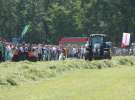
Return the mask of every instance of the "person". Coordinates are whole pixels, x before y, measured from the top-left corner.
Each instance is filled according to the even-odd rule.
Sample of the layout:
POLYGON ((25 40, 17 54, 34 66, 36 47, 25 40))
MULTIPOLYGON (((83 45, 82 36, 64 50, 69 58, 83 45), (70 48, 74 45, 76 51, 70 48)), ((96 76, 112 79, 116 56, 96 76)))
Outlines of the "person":
POLYGON ((43 59, 42 57, 43 61, 47 61, 48 59, 48 50, 46 46, 44 46, 43 49, 43 54, 42 52, 43 59))
POLYGON ((2 52, 0 50, 0 60, 1 62, 3 58, 2 57, 2 52))
POLYGON ((99 43, 95 43, 93 49, 94 56, 95 55, 100 55, 101 48, 101 44, 99 43))
POLYGON ((80 58, 83 59, 84 57, 85 51, 85 47, 83 46, 81 46, 80 51, 80 58))
POLYGON ((52 48, 52 60, 56 60, 57 50, 57 49, 54 45, 52 48))
POLYGON ((62 49, 60 55, 59 56, 59 60, 65 60, 65 51, 66 50, 62 49))
POLYGON ((12 53, 12 49, 10 44, 7 44, 5 50, 5 60, 12 60, 13 54, 12 53))
POLYGON ((38 59, 38 48, 36 48, 32 50, 33 54, 34 57, 38 59))
POLYGON ((43 52, 42 51, 42 47, 40 43, 37 48, 38 56, 38 60, 41 61, 42 60, 42 56, 43 52))
POLYGON ((18 49, 16 49, 15 51, 14 49, 13 58, 12 56, 12 61, 20 61, 19 54, 20 56, 20 53, 18 49))
POLYGON ((65 53, 65 58, 69 57, 68 56, 68 48, 65 47, 64 49, 65 53))
POLYGON ((72 56, 75 57, 76 57, 77 52, 77 48, 73 47, 72 50, 72 56))
POLYGON ((24 43, 21 47, 20 45, 19 52, 20 52, 19 57, 20 60, 26 60, 26 56, 24 43))
POLYGON ((33 51, 34 53, 34 48, 33 50, 29 49, 28 52, 28 59, 29 61, 33 61, 33 62, 37 61, 37 57, 35 55, 34 57, 33 51))
POLYGON ((0 41, 0 61, 4 61, 5 59, 5 48, 4 44, 0 41))
POLYGON ((52 48, 53 47, 49 46, 46 48, 48 49, 48 53, 47 58, 48 56, 48 61, 52 60, 52 48))

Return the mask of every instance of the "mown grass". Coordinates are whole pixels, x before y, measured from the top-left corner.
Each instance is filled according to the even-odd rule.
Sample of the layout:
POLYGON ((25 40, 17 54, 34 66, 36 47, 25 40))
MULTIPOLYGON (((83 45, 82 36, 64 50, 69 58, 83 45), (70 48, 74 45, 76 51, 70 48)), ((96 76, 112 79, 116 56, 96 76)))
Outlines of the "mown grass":
POLYGON ((76 70, 67 74, 63 74, 63 75, 60 74, 56 77, 49 80, 45 80, 32 83, 28 83, 16 86, 11 86, 1 87, 0 90, 0 100, 135 100, 135 94, 134 96, 135 88, 135 66, 122 65, 122 66, 110 68, 103 68, 102 70, 96 69, 91 69, 93 70, 86 69, 76 70))
POLYGON ((87 61, 75 59, 70 59, 63 61, 58 61, 40 62, 30 62, 26 61, 20 62, 5 62, 0 64, 0 86, 14 86, 25 83, 30 82, 34 82, 36 81, 49 79, 55 77, 59 74, 60 74, 71 71, 78 69, 100 69, 104 68, 117 67, 125 65, 127 66, 131 66, 135 65, 135 57, 115 57, 111 60, 98 60, 90 62, 91 61, 87 61))
POLYGON ((35 62, 27 62, 29 61, 20 62, 14 63, 16 62, 9 62, 1 63, 0 66, 0 100, 135 100, 135 94, 134 96, 135 88, 135 57, 115 57, 111 60, 101 60, 93 61, 91 62, 82 60, 74 59, 69 59, 65 61, 38 62, 34 63, 35 62))

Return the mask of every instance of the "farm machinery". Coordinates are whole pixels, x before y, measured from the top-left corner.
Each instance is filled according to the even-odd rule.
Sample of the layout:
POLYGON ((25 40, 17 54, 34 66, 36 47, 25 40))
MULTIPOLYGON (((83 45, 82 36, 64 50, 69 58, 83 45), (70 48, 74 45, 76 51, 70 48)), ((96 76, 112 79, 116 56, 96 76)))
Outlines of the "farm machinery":
POLYGON ((111 58, 111 53, 112 43, 108 41, 108 39, 106 35, 104 34, 91 34, 89 37, 89 38, 86 44, 86 45, 85 60, 100 59, 111 59, 112 57, 111 58))

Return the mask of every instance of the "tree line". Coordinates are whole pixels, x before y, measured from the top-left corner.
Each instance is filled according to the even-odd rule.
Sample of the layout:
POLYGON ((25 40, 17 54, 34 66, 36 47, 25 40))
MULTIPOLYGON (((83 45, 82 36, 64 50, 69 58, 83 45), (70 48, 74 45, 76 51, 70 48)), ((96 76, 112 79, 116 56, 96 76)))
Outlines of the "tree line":
POLYGON ((132 37, 135 38, 135 5, 135 0, 0 0, 0 36, 6 38, 16 37, 21 36, 21 33, 26 25, 30 25, 30 27, 26 35, 25 36, 25 40, 29 42, 36 42, 34 41, 41 42, 56 43, 58 42, 60 38, 64 37, 83 36, 87 36, 88 34, 95 33, 103 33, 108 34, 109 38, 116 44, 120 42, 122 35, 123 32, 130 32, 132 37))

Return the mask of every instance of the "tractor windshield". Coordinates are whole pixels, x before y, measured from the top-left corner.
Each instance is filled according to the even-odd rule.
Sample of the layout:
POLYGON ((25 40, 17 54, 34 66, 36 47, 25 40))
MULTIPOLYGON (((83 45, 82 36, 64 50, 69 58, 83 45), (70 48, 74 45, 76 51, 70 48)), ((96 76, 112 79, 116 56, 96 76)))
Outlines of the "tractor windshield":
POLYGON ((99 36, 96 36, 92 37, 92 44, 97 44, 95 43, 102 44, 104 42, 103 39, 104 37, 99 36))

